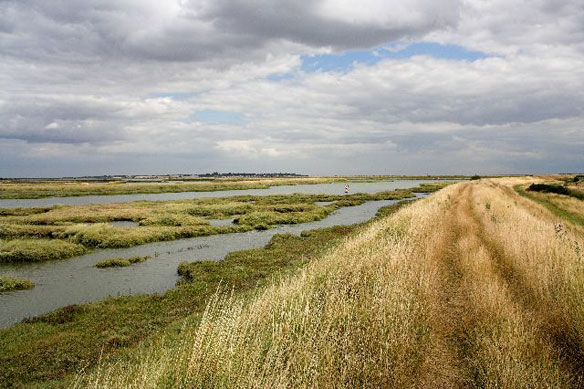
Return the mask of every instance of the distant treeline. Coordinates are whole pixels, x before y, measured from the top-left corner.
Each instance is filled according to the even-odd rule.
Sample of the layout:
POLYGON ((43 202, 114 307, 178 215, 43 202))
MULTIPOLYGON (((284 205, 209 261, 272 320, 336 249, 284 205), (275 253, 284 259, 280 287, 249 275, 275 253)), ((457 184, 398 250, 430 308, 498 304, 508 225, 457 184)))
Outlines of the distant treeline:
POLYGON ((304 175, 295 173, 281 173, 283 172, 275 173, 256 173, 234 172, 222 173, 216 172, 211 173, 206 173, 197 175, 200 177, 308 177, 308 175, 304 175))

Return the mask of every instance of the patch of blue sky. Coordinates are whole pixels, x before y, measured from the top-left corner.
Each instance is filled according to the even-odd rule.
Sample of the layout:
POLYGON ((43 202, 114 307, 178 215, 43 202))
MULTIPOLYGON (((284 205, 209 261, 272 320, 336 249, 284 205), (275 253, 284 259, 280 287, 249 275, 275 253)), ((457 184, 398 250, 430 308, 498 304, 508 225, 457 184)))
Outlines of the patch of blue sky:
POLYGON ((301 57, 302 62, 301 69, 306 72, 312 72, 321 71, 325 72, 332 71, 342 72, 351 70, 356 64, 373 65, 385 59, 403 59, 420 55, 424 55, 436 58, 463 61, 476 61, 476 60, 489 57, 489 55, 483 52, 469 50, 461 46, 449 44, 442 44, 434 42, 423 42, 405 43, 399 42, 367 50, 363 50, 347 51, 342 53, 334 54, 306 55, 301 57))
POLYGON ((149 94, 149 97, 154 98, 170 98, 174 100, 186 100, 194 97, 197 96, 197 93, 191 92, 155 92, 149 94))
POLYGON ((210 110, 204 110, 191 113, 184 122, 189 123, 196 121, 212 124, 222 124, 243 125, 247 125, 248 121, 244 119, 243 115, 239 112, 230 111, 210 110))

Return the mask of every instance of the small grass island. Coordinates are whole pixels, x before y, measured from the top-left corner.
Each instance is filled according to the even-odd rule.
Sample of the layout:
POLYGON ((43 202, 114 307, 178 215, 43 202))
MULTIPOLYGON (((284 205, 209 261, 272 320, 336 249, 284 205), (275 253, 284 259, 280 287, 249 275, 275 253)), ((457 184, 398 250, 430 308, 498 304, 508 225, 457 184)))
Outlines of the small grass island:
POLYGON ((111 258, 102 260, 96 263, 95 267, 99 268, 120 267, 125 267, 130 266, 134 264, 143 262, 150 258, 150 256, 135 256, 137 257, 125 258, 111 258))
POLYGON ((24 290, 33 288, 35 286, 34 282, 29 281, 24 279, 20 279, 3 276, 0 276, 0 292, 7 292, 19 290, 24 290))

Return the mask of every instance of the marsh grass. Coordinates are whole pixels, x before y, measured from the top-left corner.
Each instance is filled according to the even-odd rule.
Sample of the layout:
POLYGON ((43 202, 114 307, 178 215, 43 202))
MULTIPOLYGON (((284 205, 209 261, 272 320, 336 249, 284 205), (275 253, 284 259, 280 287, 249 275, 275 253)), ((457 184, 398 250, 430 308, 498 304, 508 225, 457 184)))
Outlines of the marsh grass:
POLYGON ((254 227, 254 228, 261 225, 268 226, 283 224, 297 224, 320 220, 333 212, 334 208, 333 207, 317 209, 309 212, 286 212, 264 211, 252 212, 234 219, 234 223, 238 225, 248 225, 254 227))
POLYGON ((266 189, 271 186, 284 185, 329 183, 340 179, 328 178, 286 178, 284 179, 242 180, 220 180, 189 182, 173 184, 135 184, 118 181, 109 183, 71 182, 36 182, 6 181, 0 183, 0 198, 31 198, 84 196, 142 194, 193 192, 200 192, 249 189, 266 189))
POLYGON ((35 286, 34 282, 28 280, 22 279, 13 278, 4 276, 0 276, 0 292, 7 292, 11 291, 20 290, 30 289, 35 286))
POLYGON ((140 201, 131 203, 101 204, 6 210, 0 217, 0 239, 7 239, 4 261, 36 261, 71 257, 75 251, 65 250, 79 244, 89 250, 97 248, 124 248, 159 241, 165 241, 224 233, 243 232, 255 229, 267 229, 283 224, 297 224, 320 220, 341 207, 359 205, 367 201, 389 199, 400 199, 414 197, 408 189, 367 194, 354 194, 349 196, 300 194, 265 196, 244 196, 157 202, 140 201), (207 219, 217 219, 234 218, 235 224, 227 226, 212 226, 207 219), (132 221, 138 223, 138 227, 119 227, 108 224, 116 221, 132 221), (47 253, 42 253, 44 245, 39 243, 33 252, 31 246, 35 245, 31 238, 38 239, 40 243, 50 240, 64 243, 52 243, 46 246, 47 253), (334 202, 325 206, 314 204, 320 201, 334 202))
POLYGON ((149 259, 149 256, 135 256, 137 257, 123 258, 110 258, 102 260, 96 263, 95 267, 101 268, 118 267, 126 267, 130 266, 134 264, 143 262, 149 259))
POLYGON ((0 241, 0 262, 8 263, 13 262, 38 262, 50 260, 68 258, 83 254, 88 251, 84 246, 77 244, 61 240, 33 239, 17 239, 19 240, 0 241))
POLYGON ((432 193, 444 188, 448 186, 453 184, 455 182, 444 181, 446 182, 443 182, 421 183, 419 186, 411 188, 409 190, 416 193, 432 193))
POLYGON ((174 240, 202 236, 206 236, 220 233, 243 232, 252 229, 250 226, 221 226, 217 227, 209 226, 154 227, 124 228, 113 227, 109 225, 99 224, 90 226, 72 227, 64 232, 61 236, 72 242, 78 243, 90 248, 119 248, 135 246, 153 242, 174 240))

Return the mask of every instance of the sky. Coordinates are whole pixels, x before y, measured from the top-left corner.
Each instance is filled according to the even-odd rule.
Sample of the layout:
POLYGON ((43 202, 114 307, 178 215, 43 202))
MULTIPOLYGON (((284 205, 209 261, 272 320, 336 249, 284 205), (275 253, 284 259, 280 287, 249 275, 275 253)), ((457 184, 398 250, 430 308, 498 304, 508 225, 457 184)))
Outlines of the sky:
POLYGON ((580 0, 334 0, 0 0, 0 177, 50 177, 115 174, 150 174, 224 172, 293 172, 307 174, 484 174, 584 172, 584 3, 580 0))

